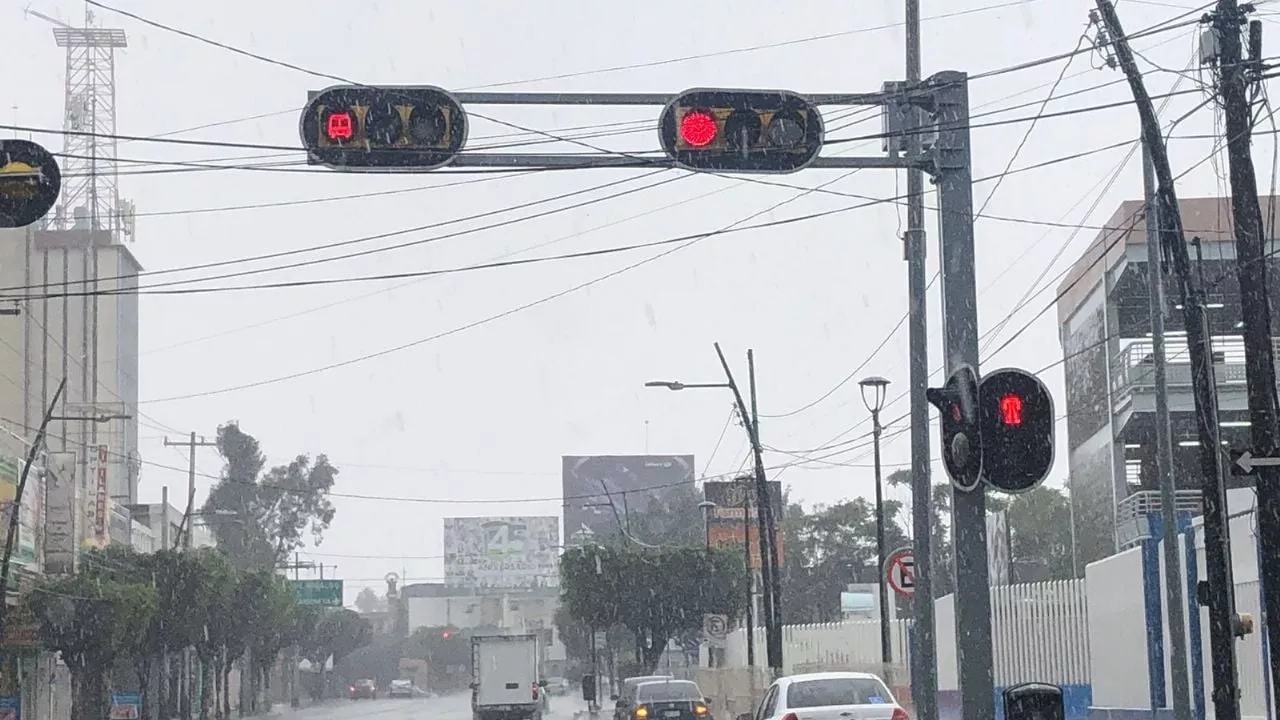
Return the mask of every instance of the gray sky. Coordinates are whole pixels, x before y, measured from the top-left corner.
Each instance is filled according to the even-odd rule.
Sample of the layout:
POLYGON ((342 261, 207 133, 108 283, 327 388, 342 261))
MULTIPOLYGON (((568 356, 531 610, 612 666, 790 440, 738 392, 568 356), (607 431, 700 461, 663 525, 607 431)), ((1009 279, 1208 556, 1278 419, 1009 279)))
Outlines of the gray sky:
MULTIPOLYGON (((259 439, 272 461, 325 452, 342 470, 336 492, 449 501, 449 504, 337 498, 338 515, 315 559, 349 579, 348 600, 361 585, 394 569, 412 580, 439 578, 439 559, 362 559, 352 555, 439 556, 442 516, 558 513, 561 454, 693 453, 709 474, 735 472, 747 452, 740 428, 732 427, 712 455, 730 409, 730 396, 642 389, 649 378, 721 381, 711 343, 719 339, 744 377, 746 347, 757 353, 761 405, 766 414, 786 414, 824 394, 868 357, 906 312, 902 206, 888 203, 784 227, 718 236, 544 304, 379 357, 316 374, 273 380, 448 332, 632 265, 658 250, 414 280, 144 298, 141 306, 142 500, 159 500, 161 486, 185 484, 185 458, 160 438, 193 429, 212 437, 217 425, 233 418, 259 439)), ((865 92, 903 75, 902 3, 888 0, 807 0, 796 5, 721 0, 644 2, 643 8, 568 0, 171 2, 111 0, 142 17, 282 61, 366 83, 434 84, 454 90, 499 84, 496 89, 674 92, 694 86, 784 87, 802 92, 865 92), (680 61, 679 58, 823 36, 795 44, 680 61)), ((206 283, 207 286, 408 271, 631 244, 724 227, 801 193, 791 189, 671 172, 576 171, 512 176, 460 186, 458 176, 345 177, 325 170, 138 173, 158 166, 122 163, 121 195, 136 201, 139 223, 132 250, 150 271, 307 247, 463 217, 626 179, 592 194, 423 232, 359 244, 355 249, 386 246, 495 223, 501 227, 329 264, 206 283), (196 213, 194 210, 411 189, 391 196, 196 213), (533 220, 520 217, 629 189, 627 195, 533 220)), ((1033 323, 996 358, 982 362, 1039 369, 1062 358, 1051 301, 1060 274, 1096 234, 1042 223, 1101 224, 1121 201, 1141 195, 1140 164, 1134 156, 1109 192, 1102 192, 1129 146, 1010 176, 986 211, 1025 222, 979 219, 979 313, 984 332, 1003 320, 1028 291, 1050 288, 1028 300, 988 350, 1033 323)), ((297 146, 297 113, 308 92, 333 83, 98 10, 103 25, 128 31, 130 48, 118 54, 118 133, 140 137, 218 123, 171 137, 250 144, 297 146)), ((1085 30, 1090 1, 924 0, 925 75, 947 68, 974 74, 1072 50, 1085 30)), ((23 15, 27 0, 0 2, 8 56, 23 58, 20 70, 0 73, 3 122, 56 129, 63 119, 64 52, 55 46, 49 24, 23 15)), ((770 466, 791 465, 777 476, 805 503, 832 502, 872 490, 869 449, 863 440, 812 455, 809 462, 771 451, 770 466)), ((1036 125, 1012 166, 1021 167, 1137 138, 1136 115, 1130 106, 1045 120, 1036 125)), ((800 453, 869 430, 856 384, 849 382, 813 408, 761 423, 765 444, 800 453)), ((482 108, 477 111, 511 123, 562 134, 566 128, 637 120, 637 132, 585 141, 612 150, 656 149, 656 109, 482 108)), ((975 120, 977 124, 1033 116, 1067 60, 973 81, 974 114, 1025 106, 975 120)), ((1129 99, 1129 89, 1092 54, 1074 57, 1049 112, 1129 99)), ((1186 27, 1139 39, 1151 93, 1167 92, 1192 56, 1197 28, 1186 27)), ((812 171, 770 180, 839 192, 893 198, 905 185, 892 171, 812 171)), ((299 160, 279 151, 122 142, 120 156, 142 161, 248 158, 254 164, 299 160)), ((1030 125, 1024 121, 974 130, 975 178, 1004 170, 1030 125)), ((1130 34, 1195 8, 1191 2, 1120 0, 1119 11, 1130 34)), ((864 370, 892 380, 891 398, 906 390, 906 333, 901 329, 864 370)), ((752 223, 862 204, 848 197, 811 192, 752 223)), ((471 145, 541 139, 472 116, 471 145)), ((1213 195, 1224 185, 1204 162, 1179 183, 1181 196, 1213 195)), ((1210 155, 1208 140, 1176 140, 1170 144, 1175 173, 1210 155)), ((75 0, 32 0, 29 7, 77 24, 84 17, 75 0)), ((1204 100, 1198 93, 1175 96, 1162 118, 1169 123, 1204 100)), ((1212 132, 1209 109, 1182 121, 1174 136, 1212 132)), ((1260 185, 1270 183, 1272 136, 1258 138, 1260 185)), ((271 266, 282 260, 158 277, 161 281, 271 266)), ((876 114, 833 135, 848 137, 880 132, 876 114)), ((885 463, 908 459, 906 434, 885 446, 885 463)), ((825 151, 879 154, 879 141, 840 144, 825 151)), ((936 285, 929 300, 931 345, 941 341, 936 285)), ((826 110, 828 130, 850 125, 851 110, 826 110)), ((1063 407, 1061 366, 1044 376, 1063 407)), ((200 452, 201 472, 216 475, 216 453, 200 452)), ((936 233, 930 212, 930 265, 936 267, 936 233)), ((975 186, 975 205, 981 206, 994 184, 975 186)), ((571 144, 533 146, 532 150, 584 151, 571 144)), ((889 420, 908 411, 904 399, 885 410, 889 420)), ((1067 471, 1062 452, 1051 482, 1061 483, 1067 471)), ((58 135, 37 135, 51 149, 62 149, 58 135)))

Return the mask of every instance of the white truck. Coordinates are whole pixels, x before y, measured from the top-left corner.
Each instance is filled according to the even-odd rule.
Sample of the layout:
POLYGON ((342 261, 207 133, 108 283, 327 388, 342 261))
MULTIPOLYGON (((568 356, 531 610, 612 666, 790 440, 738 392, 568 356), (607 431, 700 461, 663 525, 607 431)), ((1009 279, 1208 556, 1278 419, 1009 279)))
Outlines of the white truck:
POLYGON ((531 634, 515 635, 485 635, 472 637, 472 690, 471 701, 473 720, 541 720, 545 705, 544 682, 540 675, 538 636, 531 634))

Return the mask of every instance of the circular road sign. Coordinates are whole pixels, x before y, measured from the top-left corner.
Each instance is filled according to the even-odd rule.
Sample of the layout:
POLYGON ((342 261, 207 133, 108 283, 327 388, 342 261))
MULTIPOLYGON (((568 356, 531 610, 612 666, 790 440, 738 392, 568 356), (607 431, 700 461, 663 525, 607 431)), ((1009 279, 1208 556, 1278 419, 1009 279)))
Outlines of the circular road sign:
POLYGON ((899 595, 906 597, 912 596, 915 591, 915 568, 913 551, 909 549, 901 549, 890 555, 885 564, 885 579, 892 590, 899 595))
POLYGON ((728 627, 727 616, 720 614, 708 614, 704 616, 704 630, 706 634, 714 638, 723 638, 727 633, 728 627))
POLYGON ((0 143, 0 228, 15 228, 30 225, 45 216, 57 200, 61 186, 60 170, 54 157, 43 147, 33 142, 19 139, 2 139, 0 143))

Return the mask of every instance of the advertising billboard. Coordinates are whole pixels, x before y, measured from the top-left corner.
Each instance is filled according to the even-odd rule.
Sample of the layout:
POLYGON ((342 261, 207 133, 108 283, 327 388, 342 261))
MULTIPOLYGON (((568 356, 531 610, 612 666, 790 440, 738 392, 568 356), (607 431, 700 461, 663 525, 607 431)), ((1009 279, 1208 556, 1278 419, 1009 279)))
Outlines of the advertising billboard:
POLYGON ((559 561, 560 545, 559 518, 552 516, 527 517, 479 517, 445 518, 443 524, 445 586, 455 588, 508 590, 559 587, 559 561))
POLYGON ((645 512, 653 500, 671 489, 695 483, 694 455, 595 455, 595 456, 562 456, 562 488, 564 503, 564 536, 567 545, 578 545, 594 541, 598 538, 621 535, 620 518, 645 512))
MULTIPOLYGON (((38 478, 29 476, 19 511, 18 532, 12 562, 24 566, 34 566, 37 559, 36 530, 39 526, 39 515, 43 491, 38 478)), ((15 508, 15 498, 24 460, 9 455, 0 455, 0 505, 3 509, 3 525, 0 530, 6 530, 15 508)))
MULTIPOLYGON (((707 482, 703 484, 705 499, 714 504, 708 516, 708 540, 713 547, 731 547, 742 548, 744 541, 744 514, 746 521, 746 539, 750 544, 750 562, 753 569, 760 569, 760 559, 757 490, 753 477, 730 481, 707 482)), ((775 551, 779 568, 783 563, 783 494, 780 482, 769 481, 768 492, 775 519, 775 551)))
POLYGON ((44 571, 49 574, 69 574, 75 572, 77 538, 75 516, 77 493, 76 471, 77 459, 73 452, 48 453, 46 468, 47 502, 44 538, 44 571))

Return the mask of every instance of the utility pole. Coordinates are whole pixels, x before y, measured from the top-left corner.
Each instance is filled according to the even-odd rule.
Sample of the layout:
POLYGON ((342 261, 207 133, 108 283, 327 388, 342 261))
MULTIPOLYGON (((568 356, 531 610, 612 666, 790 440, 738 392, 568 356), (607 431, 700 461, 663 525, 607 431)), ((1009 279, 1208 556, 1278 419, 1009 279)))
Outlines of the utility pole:
MULTIPOLYGON (((765 474, 762 452, 762 446, 759 442, 759 424, 756 377, 753 349, 748 349, 747 354, 752 433, 756 440, 753 455, 755 459, 758 488, 759 515, 763 524, 761 538, 762 555, 767 548, 768 580, 770 585, 771 615, 768 631, 770 635, 769 648, 769 665, 775 679, 782 676, 783 659, 782 652, 782 598, 780 558, 777 552, 777 518, 765 474)), ((762 568, 766 562, 762 556, 762 568)))
MULTIPOLYGON (((774 582, 771 573, 774 563, 770 530, 771 505, 760 440, 758 423, 749 409, 718 342, 714 346, 726 376, 727 384, 732 391, 739 414, 748 433, 753 455, 756 492, 757 522, 761 570, 762 622, 766 631, 766 647, 767 661, 775 678, 781 675, 782 658, 780 627, 775 634, 774 624, 778 616, 775 612, 774 582)), ((754 368, 753 355, 749 350, 748 354, 751 385, 754 388, 754 368)))
MULTIPOLYGON (((1269 256, 1259 200, 1256 174, 1251 155, 1252 105, 1248 92, 1255 81, 1250 75, 1261 61, 1261 29, 1246 21, 1247 11, 1234 0, 1219 0, 1211 20, 1218 45, 1217 72, 1218 88, 1224 110, 1233 224, 1236 246, 1236 267, 1240 296, 1252 454, 1262 457, 1275 456, 1280 448, 1280 408, 1277 399, 1276 378, 1267 277, 1269 256), (1249 58, 1244 57, 1240 29, 1248 24, 1250 28, 1249 58)), ((1271 650, 1271 687, 1280 687, 1280 664, 1276 654, 1280 647, 1280 466, 1264 465, 1256 467, 1257 532, 1261 546, 1259 558, 1268 646, 1271 650)))
MULTIPOLYGON (((912 698, 918 720, 937 720, 937 690, 935 608, 932 587, 932 499, 930 425, 930 407, 926 396, 929 376, 926 249, 923 200, 924 174, 919 168, 907 169, 906 228, 904 240, 904 250, 908 271, 908 301, 909 383, 913 552, 915 560, 915 591, 912 599, 914 648, 909 654, 912 698)), ((921 29, 919 0, 905 0, 905 79, 908 87, 919 86, 921 79, 921 29)), ((908 158, 918 157, 921 153, 920 110, 908 105, 909 119, 906 138, 908 158)))
POLYGON ((183 547, 188 549, 192 547, 192 527, 196 489, 196 465, 195 452, 197 447, 217 447, 217 442, 207 441, 201 436, 198 440, 196 434, 193 430, 186 441, 171 441, 168 437, 164 438, 164 445, 172 447, 187 447, 189 454, 189 477, 187 502, 180 531, 183 542, 183 547))
POLYGON ((1158 214, 1162 248, 1170 257, 1178 280, 1191 365, 1202 482, 1203 516, 1208 582, 1208 597, 1214 712, 1216 720, 1239 720, 1240 706, 1233 620, 1235 612, 1225 485, 1222 470, 1216 387, 1208 337, 1203 290, 1191 264, 1167 152, 1151 98, 1111 0, 1096 0, 1097 8, 1119 64, 1128 81, 1140 119, 1142 139, 1149 152, 1157 184, 1158 214))
POLYGON ((8 594, 11 560, 16 541, 21 515, 21 504, 27 480, 31 469, 44 444, 47 428, 53 418, 53 414, 67 383, 65 376, 57 387, 31 445, 21 472, 8 518, 3 559, 0 563, 0 639, 4 639, 8 614, 8 594))
MULTIPOLYGON (((751 478, 741 477, 736 480, 743 485, 743 533, 744 562, 746 569, 746 618, 745 622, 747 663, 749 669, 755 669, 754 606, 755 602, 754 589, 754 572, 751 567, 750 519, 751 496, 749 491, 751 478)), ((754 689, 754 672, 751 677, 754 689)))
POLYGON ((1144 191, 1146 204, 1147 276, 1152 335, 1156 420, 1156 441, 1155 464, 1161 497, 1162 548, 1167 580, 1165 584, 1167 617, 1171 650, 1170 667, 1171 703, 1174 720, 1192 720, 1186 639, 1185 608, 1178 537, 1176 498, 1171 430, 1168 401, 1164 315, 1166 307, 1163 288, 1162 255, 1160 244, 1160 215, 1157 198, 1155 178, 1148 147, 1143 143, 1144 191))

